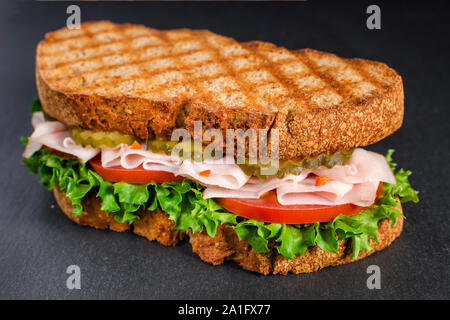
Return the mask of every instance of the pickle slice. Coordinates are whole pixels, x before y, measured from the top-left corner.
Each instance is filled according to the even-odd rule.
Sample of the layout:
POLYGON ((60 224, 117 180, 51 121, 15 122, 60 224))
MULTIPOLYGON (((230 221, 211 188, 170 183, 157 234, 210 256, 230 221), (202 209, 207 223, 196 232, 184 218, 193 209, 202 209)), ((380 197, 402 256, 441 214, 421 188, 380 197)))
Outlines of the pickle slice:
POLYGON ((155 153, 163 153, 167 155, 172 155, 172 152, 175 151, 175 155, 181 158, 186 159, 190 159, 196 161, 200 161, 212 158, 214 158, 214 154, 210 156, 205 156, 203 153, 203 146, 199 144, 195 144, 193 140, 184 142, 171 141, 163 140, 148 140, 147 145, 147 149, 155 153))
POLYGON ((113 148, 121 144, 125 144, 130 145, 135 141, 140 141, 137 137, 130 135, 123 134, 115 131, 112 132, 94 131, 77 128, 70 128, 69 131, 71 136, 75 143, 84 147, 89 146, 94 148, 98 148, 102 146, 113 148))
MULTIPOLYGON (((354 150, 354 148, 345 151, 341 151, 331 154, 321 154, 313 158, 306 158, 299 160, 295 159, 289 160, 280 160, 278 171, 273 175, 265 175, 261 174, 261 168, 265 167, 259 163, 255 164, 250 164, 247 158, 245 164, 238 164, 245 174, 257 177, 261 179, 266 179, 272 176, 280 178, 284 178, 287 174, 300 175, 303 169, 315 170, 321 166, 324 166, 328 168, 332 168, 336 165, 345 165, 350 158, 354 150)), ((155 153, 163 153, 170 155, 172 151, 178 142, 174 141, 158 140, 153 140, 147 142, 147 149, 155 153)), ((194 145, 192 140, 191 145, 191 150, 192 154, 190 158, 193 159, 193 155, 194 145)), ((186 150, 182 144, 180 148, 186 150)))
POLYGON ((147 150, 149 150, 153 152, 154 153, 165 153, 166 155, 170 155, 173 149, 179 142, 175 141, 159 140, 148 140, 147 145, 147 150))
MULTIPOLYGON (((305 169, 314 170, 322 166, 329 168, 331 168, 337 165, 345 165, 350 158, 354 150, 354 148, 344 151, 339 151, 333 154, 321 154, 314 158, 305 158, 301 160, 280 160, 278 171, 273 175, 281 179, 287 175, 287 174, 300 175, 304 168, 305 169)), ((247 158, 245 164, 238 164, 244 173, 250 176, 255 176, 261 179, 266 179, 272 176, 267 175, 262 175, 261 170, 262 166, 259 164, 249 164, 247 158)))

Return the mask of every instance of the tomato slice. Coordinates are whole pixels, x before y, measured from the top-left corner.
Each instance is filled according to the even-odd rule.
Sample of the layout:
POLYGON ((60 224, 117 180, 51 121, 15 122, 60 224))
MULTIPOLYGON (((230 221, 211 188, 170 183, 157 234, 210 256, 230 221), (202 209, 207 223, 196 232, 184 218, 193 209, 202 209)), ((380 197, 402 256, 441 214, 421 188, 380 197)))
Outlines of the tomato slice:
POLYGON ((160 171, 154 171, 146 170, 141 166, 137 168, 133 169, 126 169, 120 166, 110 167, 106 168, 102 166, 101 161, 99 155, 93 159, 89 161, 94 171, 101 176, 104 180, 112 182, 125 182, 133 184, 146 184, 150 182, 160 183, 169 182, 181 182, 184 178, 180 176, 176 176, 170 172, 160 171))
MULTIPOLYGON (((218 203, 231 212, 243 217, 271 223, 292 224, 301 224, 332 221, 336 217, 341 214, 348 216, 355 215, 368 208, 358 206, 351 204, 346 204, 333 206, 317 205, 281 205, 277 199, 276 191, 270 191, 258 199, 219 198, 215 199, 218 203)), ((381 195, 382 189, 382 183, 381 181, 377 191, 377 198, 381 195)))

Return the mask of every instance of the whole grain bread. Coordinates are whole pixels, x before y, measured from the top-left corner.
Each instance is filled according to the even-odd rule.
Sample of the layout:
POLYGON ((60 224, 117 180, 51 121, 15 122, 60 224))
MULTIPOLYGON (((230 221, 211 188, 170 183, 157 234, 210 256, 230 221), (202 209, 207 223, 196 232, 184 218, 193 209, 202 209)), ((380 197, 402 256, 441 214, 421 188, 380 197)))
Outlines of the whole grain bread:
POLYGON ((186 127, 193 135, 193 124, 196 119, 202 121, 203 129, 279 129, 280 152, 280 159, 303 158, 371 144, 391 134, 401 126, 403 117, 403 87, 401 77, 385 64, 361 59, 343 59, 332 54, 309 49, 293 51, 265 42, 240 43, 233 39, 215 34, 209 31, 184 29, 161 31, 134 24, 116 24, 108 21, 84 22, 78 30, 61 29, 47 34, 37 47, 36 60, 36 78, 39 95, 45 112, 69 126, 74 126, 94 130, 117 131, 143 138, 169 139, 174 129, 186 127))
MULTIPOLYGON (((378 237, 378 242, 371 240, 369 241, 374 250, 366 251, 361 251, 356 259, 352 259, 352 241, 348 239, 340 241, 337 253, 330 253, 323 250, 319 246, 310 247, 306 252, 304 256, 297 256, 292 260, 286 258, 277 252, 272 243, 271 251, 267 253, 258 253, 253 250, 247 241, 238 239, 236 232, 229 225, 220 225, 214 238, 209 237, 205 232, 199 233, 192 233, 189 240, 192 246, 193 251, 204 261, 218 266, 228 260, 236 261, 240 266, 246 270, 257 272, 265 275, 272 274, 283 274, 292 273, 296 274, 313 272, 326 267, 350 263, 356 261, 383 249, 391 244, 401 233, 403 226, 403 218, 399 217, 393 227, 390 219, 384 219, 379 222, 377 231, 378 237)), ((397 208, 401 210, 401 205, 397 208)))
POLYGON ((169 219, 167 215, 158 209, 154 211, 142 210, 136 213, 141 217, 134 221, 131 226, 128 222, 122 223, 115 221, 113 212, 107 215, 105 211, 101 210, 101 199, 97 198, 94 192, 90 192, 82 199, 83 213, 80 215, 73 215, 72 212, 74 208, 70 201, 62 191, 55 187, 53 191, 56 200, 60 208, 69 219, 83 226, 89 226, 98 229, 107 229, 119 232, 127 231, 131 231, 150 240, 155 240, 166 246, 174 246, 185 237, 185 232, 172 229, 174 222, 169 219))
MULTIPOLYGON (((219 225, 215 237, 209 237, 206 232, 198 233, 189 233, 189 239, 193 250, 204 261, 218 266, 228 260, 235 261, 246 270, 257 272, 266 275, 271 274, 304 273, 312 272, 326 267, 349 263, 365 257, 390 245, 401 233, 403 226, 403 218, 397 218, 396 224, 392 227, 390 219, 384 219, 379 222, 378 229, 378 242, 371 241, 373 250, 360 252, 357 259, 351 260, 352 251, 351 240, 344 240, 339 243, 338 253, 329 253, 324 251, 317 246, 309 248, 304 256, 298 256, 293 260, 289 260, 278 253, 271 242, 271 252, 262 254, 255 252, 247 241, 238 239, 236 232, 228 225, 219 225)), ((73 207, 69 199, 56 187, 54 193, 57 203, 68 218, 81 225, 94 227, 98 229, 108 229, 120 232, 129 230, 150 240, 155 240, 164 245, 169 246, 175 245, 184 238, 186 233, 172 229, 173 223, 163 211, 159 210, 138 212, 140 219, 135 220, 132 225, 115 221, 113 213, 108 216, 101 208, 101 200, 95 196, 95 193, 89 193, 83 200, 83 214, 78 216, 71 214, 73 207)), ((402 210, 399 202, 397 209, 402 210)))

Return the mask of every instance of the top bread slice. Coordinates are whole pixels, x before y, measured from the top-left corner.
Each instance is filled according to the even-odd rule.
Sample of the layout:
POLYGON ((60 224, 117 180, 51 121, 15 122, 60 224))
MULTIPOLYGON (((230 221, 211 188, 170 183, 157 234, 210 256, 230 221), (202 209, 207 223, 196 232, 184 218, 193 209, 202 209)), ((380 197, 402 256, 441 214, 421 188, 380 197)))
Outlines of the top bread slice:
POLYGON ((39 95, 45 112, 69 126, 105 131, 117 131, 146 139, 170 139, 173 129, 186 127, 193 133, 193 121, 202 120, 203 129, 279 129, 279 159, 305 158, 371 144, 391 134, 401 126, 403 117, 403 87, 401 77, 385 64, 361 59, 344 59, 332 54, 309 49, 292 51, 264 42, 239 43, 233 39, 215 34, 209 31, 184 29, 161 31, 134 24, 116 24, 108 21, 84 22, 79 29, 62 29, 48 33, 38 46, 36 57, 36 78, 39 95))

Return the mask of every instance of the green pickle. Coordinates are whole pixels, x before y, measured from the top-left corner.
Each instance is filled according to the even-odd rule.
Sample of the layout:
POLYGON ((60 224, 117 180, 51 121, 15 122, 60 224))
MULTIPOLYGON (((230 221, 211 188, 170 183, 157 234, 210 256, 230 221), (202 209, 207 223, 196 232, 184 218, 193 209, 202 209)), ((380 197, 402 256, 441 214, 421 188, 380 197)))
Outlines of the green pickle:
MULTIPOLYGON (((172 151, 176 151, 176 155, 184 159, 189 159, 199 161, 205 160, 211 158, 209 155, 203 155, 203 147, 199 144, 195 145, 193 140, 185 142, 170 141, 164 140, 148 140, 147 145, 147 149, 155 153, 164 153, 167 155, 172 155, 172 151), (176 146, 178 146, 177 150, 174 150, 176 146), (196 153, 193 151, 197 151, 196 153), (190 152, 187 154, 185 153, 190 152), (197 146, 197 148, 194 147, 197 146)), ((211 155, 213 160, 214 157, 214 153, 211 155)))
POLYGON ((116 131, 112 132, 94 131, 77 128, 70 128, 69 131, 71 136, 75 143, 84 147, 89 146, 94 148, 98 148, 102 146, 113 148, 121 144, 125 144, 130 145, 135 141, 141 142, 137 137, 130 135, 123 134, 116 131))
MULTIPOLYGON (((303 169, 314 170, 322 166, 329 168, 331 168, 337 165, 345 165, 350 158, 354 150, 354 148, 344 151, 339 151, 333 154, 321 154, 314 158, 305 158, 301 160, 280 160, 278 171, 274 175, 280 179, 289 174, 300 175, 303 169)), ((261 174, 261 164, 249 164, 247 158, 245 164, 238 164, 244 173, 251 176, 255 176, 261 179, 266 179, 271 176, 261 174)))
MULTIPOLYGON (((287 174, 300 175, 303 169, 315 170, 321 166, 331 168, 337 165, 345 165, 350 158, 354 150, 354 148, 344 151, 339 151, 333 154, 320 154, 319 156, 312 158, 305 158, 301 160, 280 160, 278 171, 273 175, 279 178, 284 178, 287 174)), ((147 149, 157 153, 163 153, 170 155, 173 149, 178 143, 177 141, 153 140, 148 142, 147 149)), ((238 164, 245 174, 263 179, 269 178, 270 176, 261 174, 261 164, 250 164, 246 158, 246 164, 238 164)), ((193 141, 191 147, 191 151, 193 154, 193 141)), ((186 149, 182 145, 182 149, 186 149)), ((193 156, 190 157, 192 160, 193 156)))
POLYGON ((168 155, 170 155, 173 148, 180 142, 175 141, 157 140, 148 140, 147 145, 147 150, 149 150, 153 152, 154 153, 164 153, 168 155))

